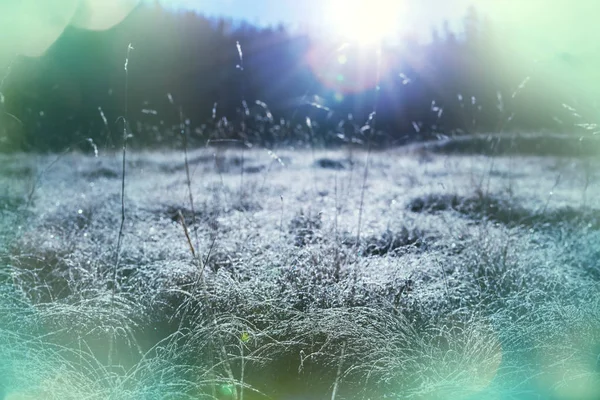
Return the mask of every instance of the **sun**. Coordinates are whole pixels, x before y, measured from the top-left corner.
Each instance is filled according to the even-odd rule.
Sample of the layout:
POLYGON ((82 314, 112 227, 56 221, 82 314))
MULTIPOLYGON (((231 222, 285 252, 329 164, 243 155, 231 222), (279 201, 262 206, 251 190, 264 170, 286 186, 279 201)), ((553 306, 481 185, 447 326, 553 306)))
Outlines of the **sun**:
POLYGON ((403 14, 406 10, 404 8, 405 4, 403 0, 329 0, 327 4, 328 7, 327 14, 330 18, 331 24, 331 28, 336 36, 340 36, 344 40, 353 42, 363 45, 372 45, 381 43, 381 41, 399 31, 400 22, 403 14))

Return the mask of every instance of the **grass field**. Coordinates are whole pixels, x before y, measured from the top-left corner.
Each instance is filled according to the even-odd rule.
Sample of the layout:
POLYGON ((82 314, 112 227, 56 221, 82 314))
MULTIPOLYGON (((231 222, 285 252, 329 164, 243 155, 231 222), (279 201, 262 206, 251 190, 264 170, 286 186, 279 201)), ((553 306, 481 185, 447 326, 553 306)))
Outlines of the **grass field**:
POLYGON ((600 393, 600 161, 595 157, 453 154, 419 148, 367 152, 355 149, 278 151, 206 148, 188 152, 189 186, 183 152, 127 153, 122 244, 117 246, 122 215, 122 154, 3 155, 0 162, 0 399, 280 399, 598 399, 600 393))

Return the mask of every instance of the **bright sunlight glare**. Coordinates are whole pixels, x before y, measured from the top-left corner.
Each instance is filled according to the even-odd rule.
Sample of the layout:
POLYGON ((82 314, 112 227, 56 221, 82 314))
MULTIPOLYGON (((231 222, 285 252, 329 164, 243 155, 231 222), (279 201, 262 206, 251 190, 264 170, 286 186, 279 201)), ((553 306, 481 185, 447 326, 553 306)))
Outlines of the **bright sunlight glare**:
POLYGON ((404 9, 404 1, 400 0, 329 0, 328 5, 327 15, 331 16, 332 25, 331 28, 336 36, 340 36, 345 40, 351 41, 363 45, 371 45, 378 44, 387 37, 399 31, 399 27, 404 9))

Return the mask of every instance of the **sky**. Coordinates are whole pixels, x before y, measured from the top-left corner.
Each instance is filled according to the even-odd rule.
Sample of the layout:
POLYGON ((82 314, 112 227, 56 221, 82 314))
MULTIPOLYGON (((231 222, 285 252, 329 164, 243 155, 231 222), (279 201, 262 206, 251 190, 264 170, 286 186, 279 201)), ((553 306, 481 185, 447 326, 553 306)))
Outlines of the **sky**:
MULTIPOLYGON (((331 9, 325 5, 332 0, 161 0, 164 5, 174 9, 193 10, 209 16, 224 16, 240 20, 244 20, 262 25, 275 25, 282 23, 292 27, 307 26, 318 28, 330 26, 335 18, 331 9)), ((418 35, 429 36, 432 25, 440 25, 446 19, 455 22, 462 16, 470 0, 387 0, 387 3, 401 3, 403 12, 399 17, 398 25, 402 25, 401 30, 410 31, 418 35)), ((386 0, 367 0, 366 4, 371 1, 386 3, 386 0)), ((344 0, 350 2, 356 0, 344 0)))

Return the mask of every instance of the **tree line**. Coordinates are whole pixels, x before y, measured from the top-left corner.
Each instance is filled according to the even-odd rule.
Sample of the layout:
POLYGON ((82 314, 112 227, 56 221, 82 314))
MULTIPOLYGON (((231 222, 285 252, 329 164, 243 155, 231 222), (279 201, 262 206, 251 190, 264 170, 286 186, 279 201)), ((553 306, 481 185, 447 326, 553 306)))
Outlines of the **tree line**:
MULTIPOLYGON (((205 144, 207 140, 230 139, 270 146, 312 142, 324 145, 372 140, 385 146, 447 135, 507 131, 566 131, 578 123, 578 112, 573 106, 582 101, 573 93, 558 89, 540 77, 535 64, 512 52, 492 23, 473 7, 466 10, 461 29, 453 32, 448 23, 432 29, 430 42, 421 40, 407 34, 377 48, 362 48, 317 37, 308 32, 289 31, 285 26, 263 28, 248 23, 210 18, 191 12, 171 12, 156 3, 139 6, 121 24, 107 31, 89 31, 69 27, 42 58, 17 58, 3 83, 0 113, 0 150, 60 150, 70 146, 85 147, 88 139, 109 147, 120 146, 124 120, 133 136, 131 143, 141 146, 179 145, 184 132, 190 140, 205 144)), ((569 55, 557 55, 557 62, 570 63, 569 55)))

